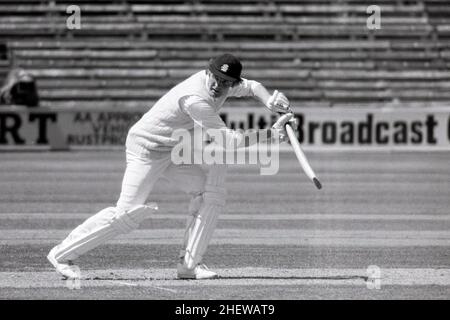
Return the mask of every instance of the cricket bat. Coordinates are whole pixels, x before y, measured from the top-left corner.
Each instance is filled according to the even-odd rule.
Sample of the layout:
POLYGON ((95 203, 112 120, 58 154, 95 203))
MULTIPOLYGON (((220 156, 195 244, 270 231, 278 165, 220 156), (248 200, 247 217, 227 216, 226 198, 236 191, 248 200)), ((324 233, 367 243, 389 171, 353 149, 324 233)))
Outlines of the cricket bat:
POLYGON ((322 186, 316 175, 310 165, 302 149, 293 129, 290 124, 286 124, 286 130, 291 144, 293 148, 297 158, 301 166, 305 173, 308 177, 314 184, 319 190, 323 187, 322 186))

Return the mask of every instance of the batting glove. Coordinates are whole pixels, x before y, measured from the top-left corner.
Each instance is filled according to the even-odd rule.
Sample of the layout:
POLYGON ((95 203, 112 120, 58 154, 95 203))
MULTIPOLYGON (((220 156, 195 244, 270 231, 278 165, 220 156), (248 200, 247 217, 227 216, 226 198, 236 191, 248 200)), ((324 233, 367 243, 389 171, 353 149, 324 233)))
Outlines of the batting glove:
POLYGON ((272 112, 281 113, 285 113, 292 112, 290 108, 290 103, 286 96, 281 92, 277 91, 276 89, 274 92, 269 98, 266 103, 266 105, 272 112))
POLYGON ((293 113, 289 112, 291 113, 286 113, 281 116, 274 124, 272 127, 272 129, 277 131, 279 136, 279 139, 280 143, 288 141, 288 136, 285 128, 286 124, 290 124, 295 131, 299 123, 298 122, 296 118, 295 118, 293 113))

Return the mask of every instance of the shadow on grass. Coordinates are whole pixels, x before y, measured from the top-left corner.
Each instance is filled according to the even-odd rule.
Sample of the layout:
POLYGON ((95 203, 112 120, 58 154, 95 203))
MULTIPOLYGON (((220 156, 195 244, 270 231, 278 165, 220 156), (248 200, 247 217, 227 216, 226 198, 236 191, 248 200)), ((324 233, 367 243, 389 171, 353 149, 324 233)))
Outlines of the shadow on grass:
MULTIPOLYGON (((253 279, 268 280, 349 280, 360 279, 368 282, 368 277, 364 276, 359 276, 355 275, 355 276, 295 276, 220 276, 216 279, 209 279, 212 280, 249 280, 253 279)), ((102 277, 97 276, 93 277, 82 278, 81 280, 109 281, 146 281, 177 280, 184 281, 193 279, 162 278, 142 277, 116 277, 112 276, 108 277, 102 277)))
POLYGON ((299 276, 232 276, 228 277, 219 277, 219 279, 243 279, 241 280, 255 279, 268 280, 266 279, 285 280, 343 280, 362 279, 366 281, 367 281, 368 277, 364 276, 303 276, 305 277, 299 276))

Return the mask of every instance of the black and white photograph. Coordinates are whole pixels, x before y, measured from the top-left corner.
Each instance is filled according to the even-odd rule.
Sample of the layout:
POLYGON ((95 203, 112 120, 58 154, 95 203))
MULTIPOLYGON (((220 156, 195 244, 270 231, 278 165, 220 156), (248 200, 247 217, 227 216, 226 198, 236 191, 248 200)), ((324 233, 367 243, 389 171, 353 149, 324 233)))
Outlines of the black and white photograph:
POLYGON ((280 319, 283 309, 276 301, 333 300, 450 300, 450 0, 230 0, 0 0, 0 300, 170 300, 164 311, 169 319, 244 317, 280 319))

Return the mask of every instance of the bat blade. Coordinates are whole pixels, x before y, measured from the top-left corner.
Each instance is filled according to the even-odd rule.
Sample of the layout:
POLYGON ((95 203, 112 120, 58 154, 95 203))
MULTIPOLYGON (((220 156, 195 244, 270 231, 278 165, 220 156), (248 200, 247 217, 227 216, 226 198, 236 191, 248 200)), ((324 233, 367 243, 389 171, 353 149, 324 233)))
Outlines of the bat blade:
POLYGON ((302 149, 293 129, 292 128, 289 124, 286 124, 286 129, 288 136, 297 158, 303 170, 308 177, 314 184, 319 191, 322 187, 322 186, 316 175, 310 165, 302 149))

